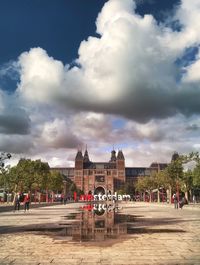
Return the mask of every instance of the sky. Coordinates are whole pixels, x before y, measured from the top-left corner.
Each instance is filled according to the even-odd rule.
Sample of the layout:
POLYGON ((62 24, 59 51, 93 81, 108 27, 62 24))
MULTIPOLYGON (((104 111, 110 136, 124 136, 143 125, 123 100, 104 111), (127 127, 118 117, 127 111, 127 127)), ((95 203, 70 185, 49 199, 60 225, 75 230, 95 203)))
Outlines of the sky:
POLYGON ((16 164, 21 157, 46 160, 52 167, 59 166, 66 167, 74 165, 74 160, 77 150, 87 148, 91 161, 108 161, 113 147, 116 151, 123 150, 126 166, 148 166, 153 162, 169 162, 174 151, 184 154, 200 149, 200 0, 86 0, 42 0, 0 0, 0 151, 12 153, 11 164, 16 164))

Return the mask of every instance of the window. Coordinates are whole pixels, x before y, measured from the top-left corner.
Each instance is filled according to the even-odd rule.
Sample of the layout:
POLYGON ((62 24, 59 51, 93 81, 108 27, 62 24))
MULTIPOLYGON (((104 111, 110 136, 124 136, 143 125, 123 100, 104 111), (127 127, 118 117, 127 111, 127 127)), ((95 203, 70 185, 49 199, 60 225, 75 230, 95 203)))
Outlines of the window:
POLYGON ((95 181, 98 182, 104 182, 105 180, 105 176, 100 175, 96 175, 98 176, 95 176, 95 181))

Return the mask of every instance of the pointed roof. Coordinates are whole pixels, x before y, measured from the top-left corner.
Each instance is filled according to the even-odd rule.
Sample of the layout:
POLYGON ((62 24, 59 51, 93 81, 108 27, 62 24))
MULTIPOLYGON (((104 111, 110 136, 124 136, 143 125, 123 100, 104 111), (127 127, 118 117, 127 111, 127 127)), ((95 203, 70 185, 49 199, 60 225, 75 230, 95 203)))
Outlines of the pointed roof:
POLYGON ((122 150, 119 150, 118 152, 117 159, 120 160, 124 160, 125 159, 123 154, 122 150))
POLYGON ((83 161, 86 162, 90 162, 89 155, 87 149, 86 149, 84 154, 83 161))
POLYGON ((176 161, 179 157, 179 156, 178 152, 174 152, 172 156, 171 162, 174 161, 176 161))
POLYGON ((77 152, 75 160, 82 160, 83 158, 82 151, 81 150, 77 150, 79 151, 77 152))

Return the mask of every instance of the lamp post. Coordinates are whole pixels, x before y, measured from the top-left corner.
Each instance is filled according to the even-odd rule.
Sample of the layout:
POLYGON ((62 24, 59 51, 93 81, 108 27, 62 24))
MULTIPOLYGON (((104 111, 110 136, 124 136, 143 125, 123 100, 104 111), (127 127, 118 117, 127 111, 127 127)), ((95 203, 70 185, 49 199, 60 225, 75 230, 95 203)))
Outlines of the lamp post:
POLYGON ((64 187, 63 194, 63 199, 66 200, 67 188, 67 181, 65 180, 63 180, 64 187))
POLYGON ((177 195, 176 193, 177 196, 177 201, 179 206, 179 189, 178 176, 178 172, 177 174, 176 178, 177 176, 176 183, 176 187, 177 195))

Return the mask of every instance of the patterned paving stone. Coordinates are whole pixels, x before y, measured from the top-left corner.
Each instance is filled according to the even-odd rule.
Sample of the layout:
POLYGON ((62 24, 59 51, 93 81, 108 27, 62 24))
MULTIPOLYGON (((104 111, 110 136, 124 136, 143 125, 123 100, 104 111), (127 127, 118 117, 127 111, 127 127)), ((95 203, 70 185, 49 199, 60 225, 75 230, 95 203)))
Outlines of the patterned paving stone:
POLYGON ((113 265, 121 265, 150 264, 163 265, 195 265, 200 264, 200 209, 185 208, 177 211, 170 205, 161 205, 142 203, 128 203, 123 205, 123 208, 120 213, 126 215, 135 216, 133 224, 130 221, 131 233, 116 239, 100 242, 72 242, 64 237, 55 236, 54 232, 48 230, 49 226, 53 229, 58 228, 61 221, 72 212, 79 212, 80 204, 60 205, 42 208, 32 209, 28 215, 21 212, 15 214, 11 212, 0 213, 0 265, 6 265, 10 264, 19 265, 40 265, 53 264, 82 265, 86 264, 113 265), (43 229, 40 232, 32 230, 28 231, 26 229, 35 227, 43 229))

